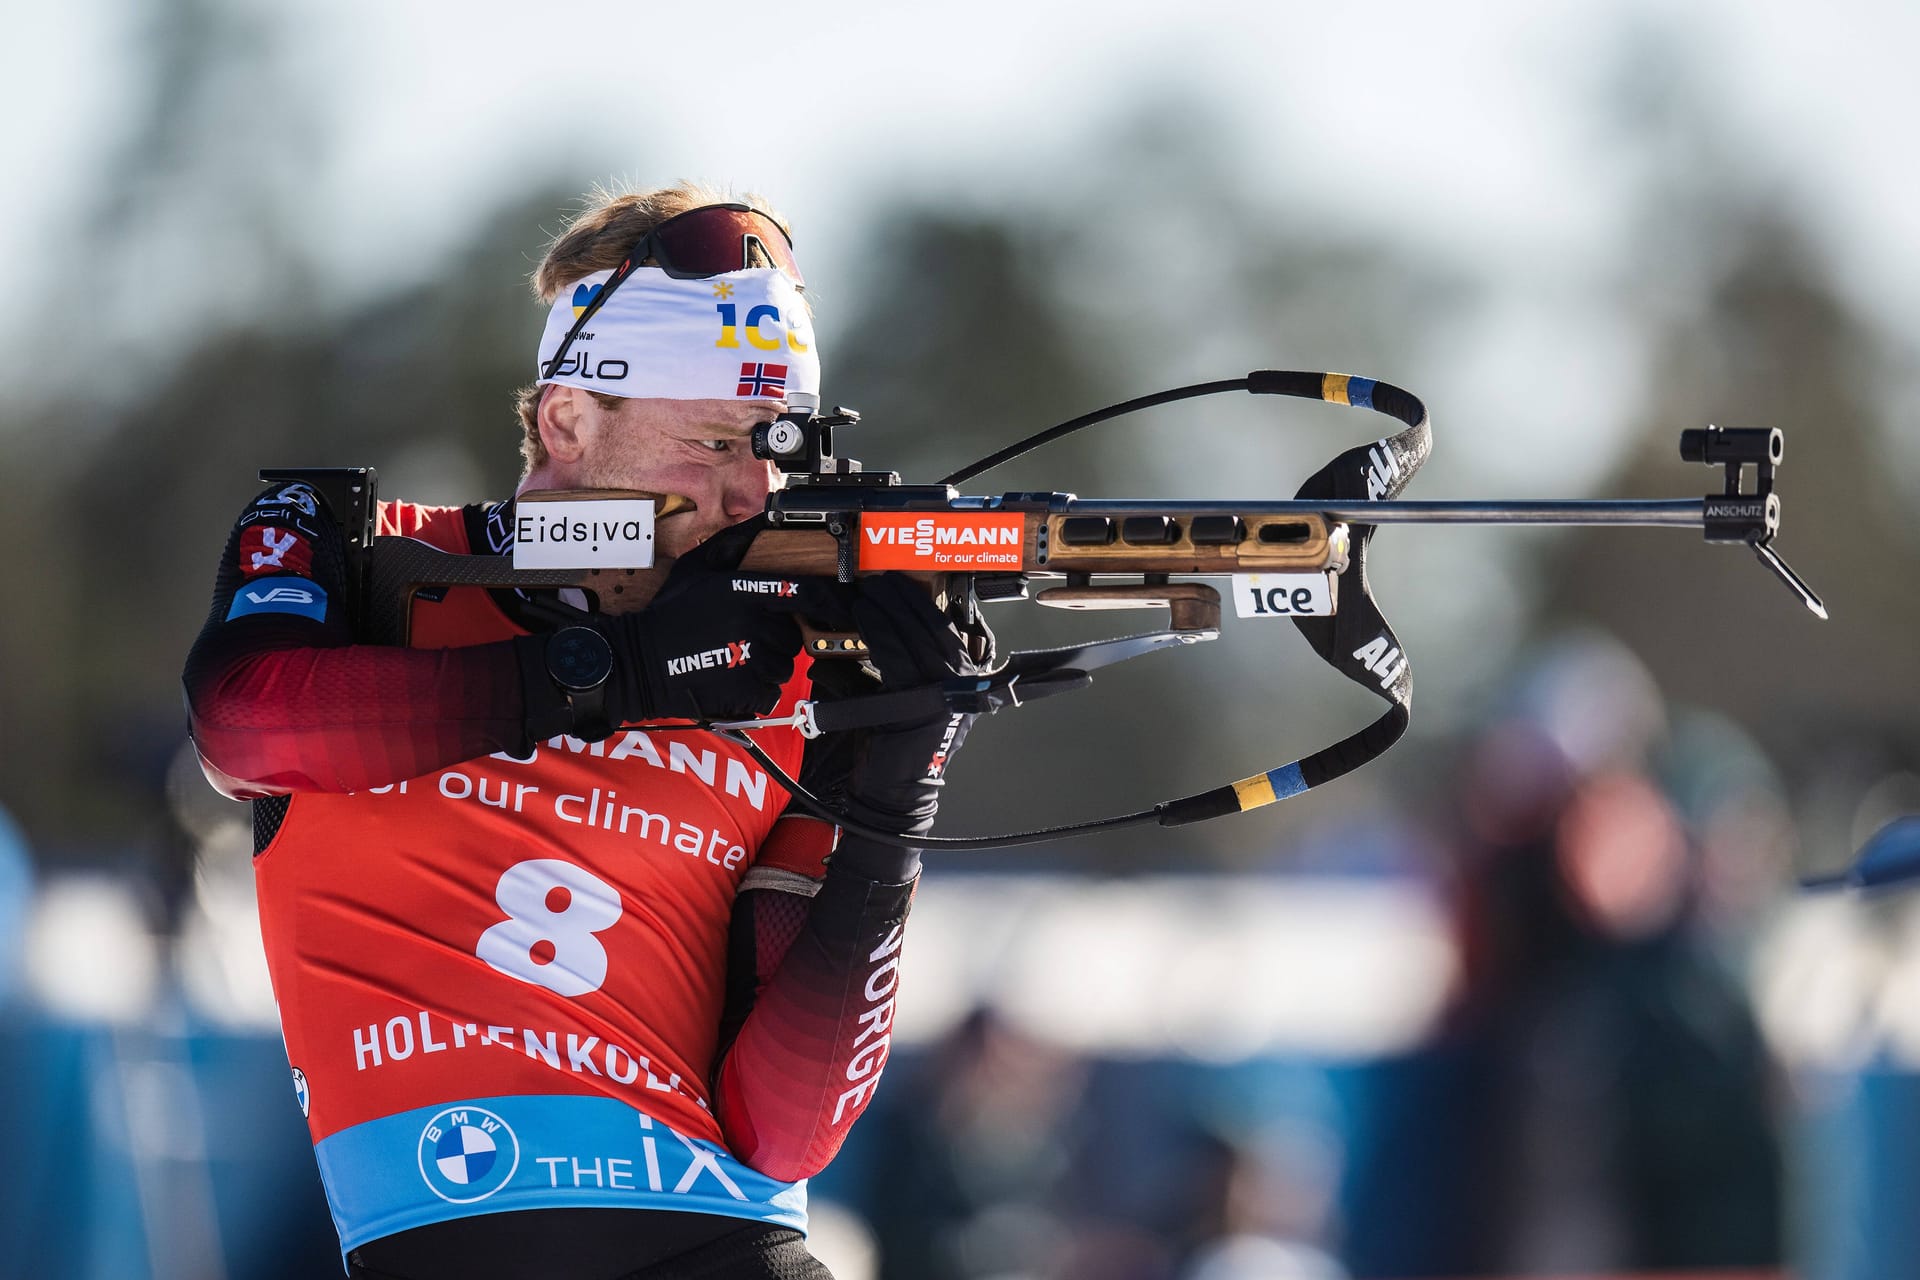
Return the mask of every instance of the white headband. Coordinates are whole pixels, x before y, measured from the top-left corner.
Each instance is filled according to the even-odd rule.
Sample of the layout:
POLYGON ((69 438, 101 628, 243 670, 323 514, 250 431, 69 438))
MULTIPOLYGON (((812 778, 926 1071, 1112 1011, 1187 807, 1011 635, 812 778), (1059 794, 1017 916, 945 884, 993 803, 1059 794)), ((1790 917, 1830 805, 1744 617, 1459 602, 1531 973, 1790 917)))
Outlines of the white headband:
POLYGON ((790 409, 818 407, 820 370, 809 309, 794 283, 777 269, 751 268, 700 279, 677 279, 658 268, 636 268, 590 319, 551 376, 547 366, 581 313, 599 294, 612 272, 591 274, 560 293, 549 315, 539 349, 538 380, 629 398, 784 400, 790 409))

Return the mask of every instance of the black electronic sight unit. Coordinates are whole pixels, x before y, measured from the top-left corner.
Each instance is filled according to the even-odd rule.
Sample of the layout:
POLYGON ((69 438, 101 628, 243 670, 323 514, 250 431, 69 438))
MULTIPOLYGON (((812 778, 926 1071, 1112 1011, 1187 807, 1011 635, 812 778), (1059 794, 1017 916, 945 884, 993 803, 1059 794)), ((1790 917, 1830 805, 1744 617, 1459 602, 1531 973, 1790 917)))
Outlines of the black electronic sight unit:
POLYGON ((861 415, 851 408, 836 405, 831 413, 822 415, 803 412, 785 414, 753 428, 750 448, 755 458, 773 462, 781 472, 817 483, 886 486, 900 481, 896 473, 864 473, 860 461, 834 456, 832 449, 832 429, 857 424, 861 415))

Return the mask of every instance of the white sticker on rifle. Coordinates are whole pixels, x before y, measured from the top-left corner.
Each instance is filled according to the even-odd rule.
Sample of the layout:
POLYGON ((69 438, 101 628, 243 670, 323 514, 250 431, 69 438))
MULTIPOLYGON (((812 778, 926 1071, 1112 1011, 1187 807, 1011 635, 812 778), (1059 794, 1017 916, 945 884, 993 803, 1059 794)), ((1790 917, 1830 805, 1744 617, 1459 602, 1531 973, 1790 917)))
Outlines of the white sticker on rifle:
POLYGON ((517 502, 513 541, 513 567, 517 569, 646 568, 654 564, 655 502, 641 499, 562 499, 517 502))
POLYGON ((1298 574, 1245 574, 1232 576, 1232 592, 1237 616, 1243 618, 1277 618, 1331 616, 1335 611, 1335 575, 1328 573, 1302 573, 1298 574))

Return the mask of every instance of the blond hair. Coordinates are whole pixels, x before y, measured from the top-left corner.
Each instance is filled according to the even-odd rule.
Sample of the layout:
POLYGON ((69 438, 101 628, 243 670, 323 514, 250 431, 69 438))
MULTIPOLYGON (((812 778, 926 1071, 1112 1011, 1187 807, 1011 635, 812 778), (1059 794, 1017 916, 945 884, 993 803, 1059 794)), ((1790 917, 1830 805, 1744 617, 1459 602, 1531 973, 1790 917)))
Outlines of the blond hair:
MULTIPOLYGON (((617 268, 640 240, 661 223, 681 213, 713 204, 744 203, 761 212, 788 231, 787 223, 764 198, 750 192, 740 196, 708 184, 683 180, 670 186, 638 191, 597 186, 586 196, 580 213, 571 218, 551 243, 529 282, 543 305, 550 305, 563 289, 588 275, 617 268)), ((523 476, 545 462, 547 455, 537 427, 542 387, 530 383, 514 391, 514 406, 522 428, 523 476)), ((590 392, 604 407, 613 408, 619 398, 590 392)))

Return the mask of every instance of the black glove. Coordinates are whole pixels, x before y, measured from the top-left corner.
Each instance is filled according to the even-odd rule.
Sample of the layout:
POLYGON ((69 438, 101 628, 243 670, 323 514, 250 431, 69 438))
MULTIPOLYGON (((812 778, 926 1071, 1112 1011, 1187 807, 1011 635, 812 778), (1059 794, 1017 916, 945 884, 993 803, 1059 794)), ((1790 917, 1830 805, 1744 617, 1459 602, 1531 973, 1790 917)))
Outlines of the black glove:
MULTIPOLYGON (((797 618, 805 614, 827 629, 851 629, 850 589, 827 579, 739 573, 736 568, 765 519, 755 519, 722 531, 678 559, 654 600, 641 613, 594 616, 589 622, 607 638, 613 652, 613 668, 604 690, 603 729, 645 719, 747 719, 774 709, 802 644, 797 618)), ((564 732, 582 732, 546 671, 544 634, 516 640, 526 695, 527 733, 532 742, 564 732)))
MULTIPOLYGON (((845 812, 853 822, 905 835, 925 835, 933 826, 945 773, 977 716, 952 713, 861 732, 846 786, 845 812)), ((933 602, 925 587, 903 574, 890 573, 862 579, 850 613, 887 690, 909 689, 938 683, 958 675, 976 674, 992 662, 992 636, 983 623, 965 636, 933 602)), ((904 850, 880 854, 885 847, 848 836, 835 860, 879 872, 875 879, 905 879, 897 873, 917 869, 917 854, 903 860, 904 850)))
POLYGON ((599 624, 615 648, 614 674, 608 685, 607 710, 615 722, 657 718, 743 719, 765 714, 776 706, 802 644, 797 618, 803 614, 833 629, 849 625, 848 589, 828 579, 740 573, 736 568, 764 520, 757 518, 718 533, 678 559, 657 596, 643 612, 606 617, 599 624))

